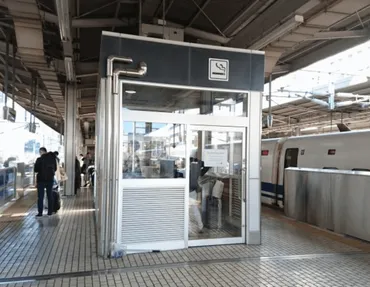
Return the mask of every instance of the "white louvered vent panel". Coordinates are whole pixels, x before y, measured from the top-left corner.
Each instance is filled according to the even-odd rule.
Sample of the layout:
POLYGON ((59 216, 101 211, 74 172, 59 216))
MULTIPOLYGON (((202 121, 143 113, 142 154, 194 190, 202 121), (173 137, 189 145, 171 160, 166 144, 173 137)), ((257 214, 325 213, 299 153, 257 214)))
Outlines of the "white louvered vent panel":
POLYGON ((122 236, 122 244, 127 244, 150 243, 168 241, 184 240, 184 188, 161 188, 123 189, 122 236))
POLYGON ((242 195, 240 195, 241 191, 241 179, 237 178, 233 178, 232 181, 232 217, 235 218, 240 219, 241 217, 241 201, 239 197, 242 195))

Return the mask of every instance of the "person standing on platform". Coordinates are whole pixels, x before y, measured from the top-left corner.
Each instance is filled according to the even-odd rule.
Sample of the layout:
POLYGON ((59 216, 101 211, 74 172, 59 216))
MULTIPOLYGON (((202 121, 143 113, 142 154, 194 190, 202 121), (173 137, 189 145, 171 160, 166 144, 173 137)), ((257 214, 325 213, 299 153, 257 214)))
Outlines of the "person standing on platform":
POLYGON ((59 152, 57 151, 55 151, 54 154, 56 158, 58 165, 60 163, 59 154, 59 152))
POLYGON ((92 158, 90 152, 87 152, 86 156, 83 159, 83 165, 81 169, 81 173, 84 174, 84 180, 85 182, 84 187, 87 187, 89 183, 89 178, 88 169, 89 167, 92 163, 92 158))
POLYGON ((48 216, 52 215, 53 208, 53 204, 52 191, 55 173, 57 169, 57 163, 55 155, 52 152, 48 153, 45 147, 39 149, 40 157, 36 161, 34 167, 34 171, 36 174, 36 179, 37 185, 36 183, 38 194, 38 212, 37 217, 41 217, 43 214, 45 189, 47 194, 48 204, 48 216))
POLYGON ((78 188, 79 190, 81 186, 81 168, 80 163, 77 157, 76 156, 75 163, 75 188, 74 186, 75 191, 75 195, 77 195, 78 188))

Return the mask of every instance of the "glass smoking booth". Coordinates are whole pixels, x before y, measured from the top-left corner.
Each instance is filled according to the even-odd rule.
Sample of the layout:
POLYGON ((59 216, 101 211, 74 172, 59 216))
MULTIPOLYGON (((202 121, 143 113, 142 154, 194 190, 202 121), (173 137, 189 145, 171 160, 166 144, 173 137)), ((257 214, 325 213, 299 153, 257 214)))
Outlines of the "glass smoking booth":
POLYGON ((129 35, 103 32, 100 60, 100 71, 101 77, 97 111, 96 170, 95 198, 99 253, 103 256, 140 252, 160 251, 219 244, 260 244, 260 157, 261 97, 264 81, 264 56, 261 52, 168 41, 129 35))

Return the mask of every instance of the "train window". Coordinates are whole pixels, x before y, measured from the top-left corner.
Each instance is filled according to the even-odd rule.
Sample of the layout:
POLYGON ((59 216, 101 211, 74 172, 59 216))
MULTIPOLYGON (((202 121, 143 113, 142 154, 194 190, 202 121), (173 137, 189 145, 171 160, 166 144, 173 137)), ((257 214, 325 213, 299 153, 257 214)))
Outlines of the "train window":
POLYGON ((323 169, 330 170, 338 170, 338 168, 334 167, 323 167, 323 169))
POLYGON ((285 157, 284 168, 295 167, 299 166, 298 165, 298 159, 299 149, 297 148, 286 149, 285 157))
POLYGON ((355 168, 351 170, 354 171, 359 171, 370 172, 370 170, 368 169, 355 168))

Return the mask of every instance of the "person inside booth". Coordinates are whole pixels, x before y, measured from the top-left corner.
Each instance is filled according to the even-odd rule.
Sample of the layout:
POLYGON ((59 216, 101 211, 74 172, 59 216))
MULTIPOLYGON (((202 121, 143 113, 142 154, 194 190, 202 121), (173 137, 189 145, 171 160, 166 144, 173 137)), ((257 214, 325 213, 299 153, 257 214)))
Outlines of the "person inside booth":
POLYGON ((138 155, 137 156, 137 152, 140 148, 140 145, 138 141, 135 140, 135 143, 132 139, 129 143, 128 147, 127 158, 124 159, 123 166, 123 177, 126 178, 141 178, 142 176, 140 161, 140 159, 138 155))

